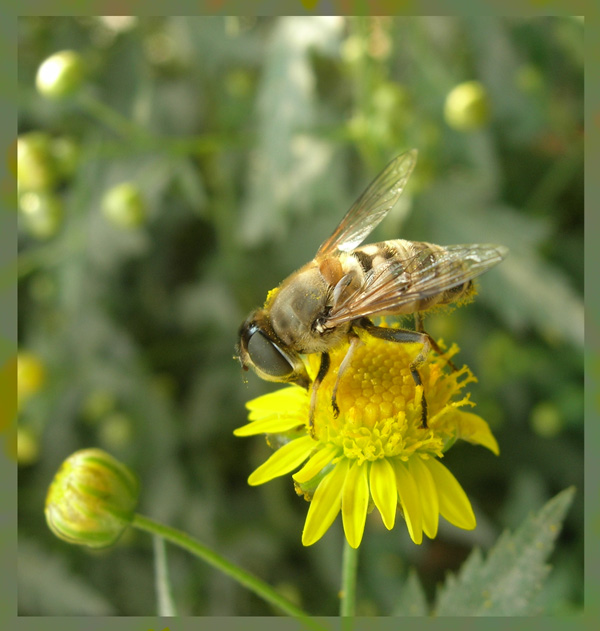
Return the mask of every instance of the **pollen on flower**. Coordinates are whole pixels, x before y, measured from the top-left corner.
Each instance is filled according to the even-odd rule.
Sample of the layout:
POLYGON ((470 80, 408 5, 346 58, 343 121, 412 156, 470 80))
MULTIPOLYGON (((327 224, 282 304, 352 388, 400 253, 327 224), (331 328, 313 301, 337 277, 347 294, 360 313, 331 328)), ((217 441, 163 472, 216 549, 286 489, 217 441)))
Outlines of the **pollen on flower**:
POLYGON ((315 419, 316 434, 327 432, 329 440, 335 439, 336 434, 343 434, 358 428, 378 433, 393 420, 397 422, 401 416, 405 426, 420 426, 421 422, 420 402, 408 409, 406 403, 421 399, 408 366, 418 351, 418 345, 410 344, 396 344, 379 340, 374 343, 363 343, 355 351, 350 365, 339 381, 336 399, 341 415, 336 419, 331 416, 331 399, 339 367, 347 351, 347 346, 336 349, 331 355, 331 362, 334 369, 328 373, 318 391, 315 419), (408 418, 403 418, 408 411, 408 418))

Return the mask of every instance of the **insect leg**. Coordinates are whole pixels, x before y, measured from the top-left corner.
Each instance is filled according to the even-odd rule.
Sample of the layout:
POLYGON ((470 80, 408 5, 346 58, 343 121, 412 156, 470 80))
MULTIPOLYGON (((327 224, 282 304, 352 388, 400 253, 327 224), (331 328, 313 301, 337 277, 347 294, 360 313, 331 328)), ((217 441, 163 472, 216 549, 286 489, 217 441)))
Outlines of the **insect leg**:
POLYGON ((314 419, 314 414, 316 403, 317 390, 328 371, 330 364, 330 355, 326 352, 321 353, 321 361, 319 370, 313 382, 309 413, 309 431, 312 437, 315 438, 314 419))
POLYGON ((359 337, 355 334, 351 332, 350 337, 350 346, 339 367, 336 379, 332 393, 332 397, 331 401, 334 412, 334 417, 337 418, 340 411, 336 401, 338 387, 341 377, 349 365, 356 348, 362 343, 359 337))
MULTIPOLYGON (((426 335, 429 339, 429 343, 437 355, 443 356, 443 352, 440 348, 436 341, 424 330, 423 321, 423 315, 419 312, 415 312, 414 316, 415 322, 415 330, 426 335)), ((446 359, 447 363, 454 372, 458 370, 454 363, 450 359, 446 359)))
MULTIPOLYGON (((428 334, 423 332, 375 326, 368 318, 363 318, 354 326, 358 326, 374 337, 388 341, 402 343, 418 343, 422 344, 422 348, 418 355, 411 363, 409 367, 414 381, 417 386, 423 386, 422 382, 418 369, 425 361, 431 347, 431 339, 428 334)), ((427 400, 423 391, 422 404, 421 427, 427 429, 427 400)))

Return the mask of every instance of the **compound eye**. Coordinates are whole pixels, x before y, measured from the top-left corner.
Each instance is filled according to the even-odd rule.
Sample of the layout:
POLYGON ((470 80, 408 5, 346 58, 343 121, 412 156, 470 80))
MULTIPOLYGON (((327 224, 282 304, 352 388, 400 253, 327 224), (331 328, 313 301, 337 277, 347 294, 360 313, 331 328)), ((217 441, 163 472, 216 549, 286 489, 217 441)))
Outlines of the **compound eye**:
POLYGON ((275 378, 285 378, 289 376, 294 372, 294 368, 275 343, 259 331, 255 331, 249 338, 247 342, 247 351, 252 361, 257 368, 269 375, 275 378))

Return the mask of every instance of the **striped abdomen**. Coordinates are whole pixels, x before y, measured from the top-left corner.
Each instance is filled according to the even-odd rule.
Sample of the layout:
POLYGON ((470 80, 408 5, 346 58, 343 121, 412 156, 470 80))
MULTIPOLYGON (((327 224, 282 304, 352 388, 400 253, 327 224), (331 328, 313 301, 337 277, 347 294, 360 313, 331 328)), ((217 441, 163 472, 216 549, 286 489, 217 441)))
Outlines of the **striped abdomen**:
POLYGON ((362 246, 349 253, 344 266, 359 267, 364 276, 364 290, 368 292, 377 286, 377 302, 388 300, 393 301, 392 295, 397 296, 397 301, 384 312, 391 314, 403 314, 426 310, 438 305, 443 305, 469 297, 473 291, 469 262, 460 257, 462 252, 423 242, 415 242, 398 239, 362 246))

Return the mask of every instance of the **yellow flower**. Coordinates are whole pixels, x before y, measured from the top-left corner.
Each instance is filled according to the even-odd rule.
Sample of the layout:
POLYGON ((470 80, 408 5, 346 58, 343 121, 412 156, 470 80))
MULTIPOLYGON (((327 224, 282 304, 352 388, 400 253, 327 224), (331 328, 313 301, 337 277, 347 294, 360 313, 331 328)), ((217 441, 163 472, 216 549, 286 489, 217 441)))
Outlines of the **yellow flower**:
MULTIPOLYGON (((238 437, 266 433, 269 444, 278 448, 248 479, 249 485, 257 485, 299 469, 293 476, 297 493, 303 495, 310 503, 302 537, 303 544, 308 546, 320 539, 341 511, 346 538, 352 547, 358 547, 362 539, 367 513, 376 506, 387 529, 393 529, 398 506, 413 542, 420 545, 424 532, 430 539, 437 535, 439 514, 459 528, 474 529, 476 522, 469 500, 455 477, 439 460, 458 438, 479 444, 498 454, 498 445, 487 424, 482 418, 461 408, 474 405, 462 391, 465 385, 476 380, 468 367, 452 372, 446 362, 459 351, 455 345, 443 357, 431 353, 426 363, 419 369, 424 386, 416 386, 408 366, 420 349, 418 345, 393 343, 364 335, 340 381, 337 392, 338 416, 333 413, 331 399, 339 367, 348 349, 347 343, 331 353, 331 366, 318 391, 314 420, 314 438, 307 427, 311 393, 294 384, 247 402, 250 423, 234 431, 238 437), (421 404, 424 390, 428 406, 428 428, 421 428, 421 404)), ((318 369, 319 355, 306 357, 308 373, 313 379, 318 369)))

